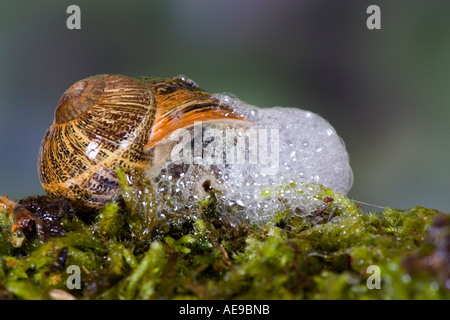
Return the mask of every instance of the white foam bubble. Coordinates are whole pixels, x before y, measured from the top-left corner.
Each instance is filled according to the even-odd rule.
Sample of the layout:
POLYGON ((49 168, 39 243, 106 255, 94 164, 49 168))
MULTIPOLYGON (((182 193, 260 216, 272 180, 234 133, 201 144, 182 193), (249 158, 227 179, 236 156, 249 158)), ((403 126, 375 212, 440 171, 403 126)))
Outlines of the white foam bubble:
POLYGON ((249 105, 230 95, 217 94, 213 96, 222 103, 232 107, 234 111, 253 123, 249 128, 238 125, 221 126, 203 125, 200 136, 198 130, 192 129, 187 133, 189 138, 179 150, 191 149, 180 157, 180 153, 171 156, 160 166, 151 169, 149 174, 154 190, 159 190, 155 195, 159 210, 182 210, 190 206, 195 206, 207 193, 209 189, 214 189, 221 196, 219 209, 226 213, 232 205, 234 214, 245 220, 256 223, 263 223, 272 219, 274 213, 287 208, 297 214, 307 214, 323 203, 316 196, 319 188, 314 185, 319 184, 344 194, 350 190, 353 178, 348 156, 344 143, 329 122, 315 113, 295 108, 276 107, 264 109, 249 105), (200 139, 203 152, 200 157, 193 152, 194 139, 200 139), (264 191, 277 189, 276 195, 264 196, 264 191))

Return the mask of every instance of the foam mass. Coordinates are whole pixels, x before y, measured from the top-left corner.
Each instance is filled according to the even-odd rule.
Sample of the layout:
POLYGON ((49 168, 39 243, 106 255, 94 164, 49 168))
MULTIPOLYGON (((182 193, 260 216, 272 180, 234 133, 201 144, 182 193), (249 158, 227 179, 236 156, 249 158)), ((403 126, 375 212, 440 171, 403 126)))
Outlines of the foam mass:
POLYGON ((219 212, 228 213, 232 212, 239 220, 245 220, 252 223, 263 223, 271 220, 275 213, 285 210, 301 215, 306 215, 322 204, 322 198, 317 196, 322 185, 345 195, 351 188, 353 177, 348 155, 344 143, 329 122, 315 113, 295 108, 278 107, 268 108, 260 108, 248 104, 230 95, 216 94, 214 98, 227 105, 232 107, 233 112, 242 116, 250 122, 244 124, 240 122, 220 125, 216 124, 208 125, 198 123, 188 130, 181 130, 176 136, 171 138, 174 142, 170 157, 161 164, 146 172, 154 191, 155 200, 161 213, 185 210, 188 206, 195 206, 212 192, 219 198, 220 208, 216 208, 219 212))

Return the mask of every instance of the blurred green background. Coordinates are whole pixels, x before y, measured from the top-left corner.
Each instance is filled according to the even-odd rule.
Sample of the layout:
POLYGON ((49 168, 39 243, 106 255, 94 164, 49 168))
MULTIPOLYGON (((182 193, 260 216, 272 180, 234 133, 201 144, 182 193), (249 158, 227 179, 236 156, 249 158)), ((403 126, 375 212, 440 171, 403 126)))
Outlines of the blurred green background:
POLYGON ((346 144, 355 178, 353 187, 349 194, 353 199, 396 208, 406 208, 419 205, 450 212, 450 128, 450 1, 387 1, 251 0, 77 1, 46 1, 17 0, 0 3, 0 195, 8 195, 16 199, 33 194, 44 194, 37 177, 36 161, 40 142, 53 117, 54 108, 65 89, 78 80, 98 73, 118 73, 133 76, 143 75, 168 77, 183 74, 193 79, 204 89, 212 93, 231 92, 248 103, 262 107, 281 106, 297 107, 319 113, 333 125, 346 144), (382 30, 366 29, 366 9, 371 3, 381 7, 382 30), (66 9, 71 3, 81 7, 81 30, 67 30, 66 25, 66 9))

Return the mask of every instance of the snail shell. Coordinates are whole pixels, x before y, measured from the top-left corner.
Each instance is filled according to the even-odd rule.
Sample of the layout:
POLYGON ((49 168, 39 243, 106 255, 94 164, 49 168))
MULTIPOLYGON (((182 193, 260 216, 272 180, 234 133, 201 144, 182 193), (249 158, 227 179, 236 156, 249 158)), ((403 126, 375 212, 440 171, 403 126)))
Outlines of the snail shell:
POLYGON ((158 148, 163 150, 169 136, 177 129, 193 126, 195 120, 205 123, 246 121, 233 113, 230 108, 219 103, 190 80, 184 77, 178 77, 170 79, 140 78, 133 78, 121 75, 98 75, 76 82, 63 94, 56 108, 54 120, 45 134, 38 154, 38 169, 40 181, 48 196, 68 198, 84 208, 100 208, 108 201, 118 196, 119 184, 115 169, 119 167, 126 171, 131 170, 141 171, 155 163, 155 157, 164 158, 168 153, 158 154, 158 148))

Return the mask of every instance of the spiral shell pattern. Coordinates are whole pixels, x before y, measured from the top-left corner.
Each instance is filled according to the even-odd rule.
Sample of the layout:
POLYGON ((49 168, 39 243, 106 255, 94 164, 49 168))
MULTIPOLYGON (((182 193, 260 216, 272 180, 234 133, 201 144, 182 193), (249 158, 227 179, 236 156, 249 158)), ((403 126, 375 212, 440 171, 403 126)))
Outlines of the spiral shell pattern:
POLYGON ((139 170, 145 168, 151 161, 151 156, 144 152, 143 148, 149 137, 156 110, 156 100, 150 88, 139 81, 130 77, 119 75, 100 75, 84 79, 74 84, 63 94, 56 109, 54 121, 44 136, 38 156, 38 171, 42 186, 48 195, 56 197, 65 197, 89 207, 100 207, 116 195, 119 188, 118 179, 115 172, 116 168, 139 170))

